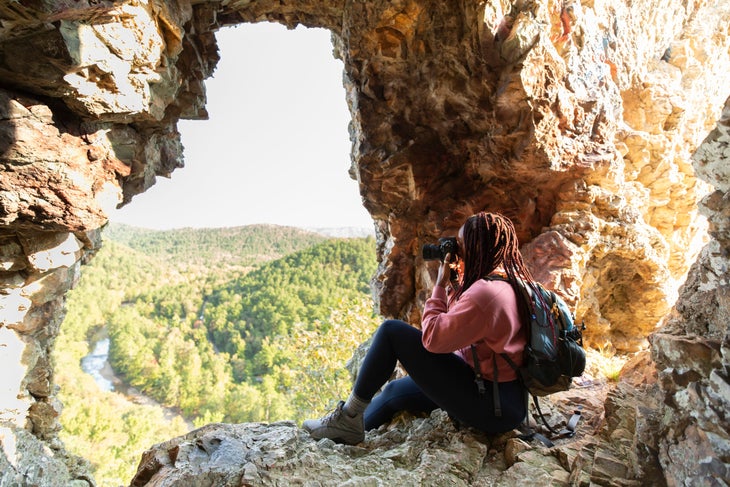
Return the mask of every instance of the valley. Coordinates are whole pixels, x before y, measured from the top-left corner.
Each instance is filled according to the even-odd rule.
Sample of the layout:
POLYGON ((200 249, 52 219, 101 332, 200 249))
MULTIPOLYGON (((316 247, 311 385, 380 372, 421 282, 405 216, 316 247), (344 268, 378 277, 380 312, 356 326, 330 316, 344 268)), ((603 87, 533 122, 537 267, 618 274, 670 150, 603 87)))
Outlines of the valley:
POLYGON ((104 247, 85 269, 78 286, 69 294, 68 309, 54 357, 63 372, 57 379, 64 408, 61 435, 69 450, 89 460, 99 485, 117 485, 128 482, 144 449, 154 443, 212 422, 268 422, 286 419, 297 421, 330 407, 331 398, 341 396, 351 383, 345 364, 352 352, 379 323, 372 309, 368 282, 375 269, 374 238, 331 238, 287 227, 259 226, 255 228, 191 230, 159 232, 113 226, 105 237, 104 247))

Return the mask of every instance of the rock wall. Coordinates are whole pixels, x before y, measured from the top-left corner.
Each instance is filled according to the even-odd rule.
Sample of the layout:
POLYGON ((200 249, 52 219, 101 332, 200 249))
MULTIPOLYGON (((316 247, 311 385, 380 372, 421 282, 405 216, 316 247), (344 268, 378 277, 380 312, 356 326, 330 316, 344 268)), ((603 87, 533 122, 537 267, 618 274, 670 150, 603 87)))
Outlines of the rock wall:
POLYGON ((659 371, 663 397, 658 435, 662 467, 670 479, 697 478, 730 478, 728 413, 730 407, 730 285, 728 262, 730 248, 730 98, 717 128, 710 134, 695 155, 693 161, 698 175, 716 187, 714 192, 704 198, 700 207, 710 222, 711 242, 703 248, 682 289, 676 306, 667 317, 661 330, 651 336, 651 352, 659 371))
MULTIPOLYGON (((352 169, 377 232, 380 266, 374 282, 381 314, 416 322, 433 277, 419 257, 420 245, 455 232, 466 216, 481 209, 504 212, 514 220, 527 258, 537 278, 563 293, 587 324, 586 342, 628 352, 644 349, 650 336, 652 356, 658 370, 657 411, 638 407, 629 428, 608 420, 635 447, 642 438, 669 485, 689 479, 720 478, 727 467, 728 337, 727 116, 717 125, 730 90, 730 3, 707 0, 576 1, 560 0, 469 2, 452 0, 336 1, 74 0, 0 1, 0 341, 5 378, 0 396, 5 464, 22 479, 23 462, 7 453, 9 441, 26 444, 36 439, 51 461, 70 465, 56 436, 60 406, 56 401, 49 354, 64 314, 64 296, 78 278, 81 264, 99 248, 98 232, 110 207, 125 203, 183 164, 183 151, 176 125, 179 118, 206 118, 204 82, 218 62, 215 31, 227 25, 265 21, 330 29, 336 56, 344 62, 344 82, 351 115, 352 169), (671 310, 690 268, 678 305, 671 310)), ((606 414, 616 414, 633 394, 622 388, 607 399, 606 414)), ((638 468, 627 471, 627 478, 645 475, 638 468)))

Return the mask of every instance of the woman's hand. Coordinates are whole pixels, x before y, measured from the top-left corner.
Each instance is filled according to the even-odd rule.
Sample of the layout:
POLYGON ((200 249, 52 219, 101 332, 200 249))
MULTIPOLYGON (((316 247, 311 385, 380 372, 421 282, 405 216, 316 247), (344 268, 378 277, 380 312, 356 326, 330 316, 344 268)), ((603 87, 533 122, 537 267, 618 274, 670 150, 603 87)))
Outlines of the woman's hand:
POLYGON ((446 288, 451 284, 451 278, 452 266, 455 264, 451 262, 452 257, 450 253, 445 255, 445 256, 439 267, 436 285, 441 287, 446 288))

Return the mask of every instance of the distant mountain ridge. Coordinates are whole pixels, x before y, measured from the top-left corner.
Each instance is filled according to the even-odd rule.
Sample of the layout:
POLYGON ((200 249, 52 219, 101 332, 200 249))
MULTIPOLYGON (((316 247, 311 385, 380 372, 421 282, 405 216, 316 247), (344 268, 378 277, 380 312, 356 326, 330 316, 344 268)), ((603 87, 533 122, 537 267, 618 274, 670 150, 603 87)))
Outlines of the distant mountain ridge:
POLYGON ((329 237, 340 238, 364 238, 372 236, 375 237, 375 232, 373 228, 355 227, 321 227, 317 228, 313 227, 308 227, 304 229, 329 237))
POLYGON ((264 261, 272 260, 327 240, 323 234, 298 228, 263 224, 235 227, 213 228, 186 228, 167 230, 153 230, 111 222, 103 229, 103 239, 116 242, 155 258, 180 263, 195 265, 209 265, 213 263, 222 266, 249 266, 264 261))

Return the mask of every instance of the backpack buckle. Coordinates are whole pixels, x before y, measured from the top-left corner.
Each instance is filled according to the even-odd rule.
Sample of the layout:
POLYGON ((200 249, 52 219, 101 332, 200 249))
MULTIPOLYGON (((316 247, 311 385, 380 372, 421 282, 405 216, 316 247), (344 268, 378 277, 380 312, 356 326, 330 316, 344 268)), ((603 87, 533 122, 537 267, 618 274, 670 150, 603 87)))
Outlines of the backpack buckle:
POLYGON ((477 375, 474 382, 477 384, 477 387, 479 395, 484 395, 486 392, 486 388, 484 382, 484 381, 481 376, 482 375, 477 375))

